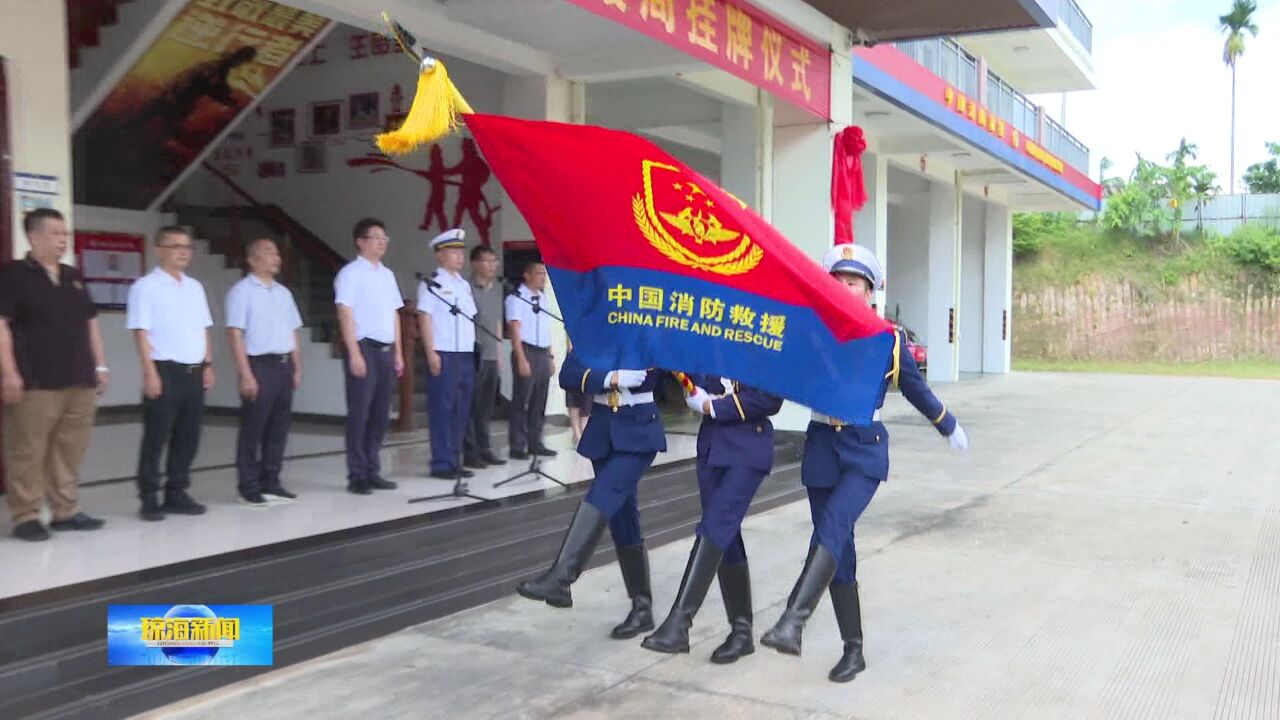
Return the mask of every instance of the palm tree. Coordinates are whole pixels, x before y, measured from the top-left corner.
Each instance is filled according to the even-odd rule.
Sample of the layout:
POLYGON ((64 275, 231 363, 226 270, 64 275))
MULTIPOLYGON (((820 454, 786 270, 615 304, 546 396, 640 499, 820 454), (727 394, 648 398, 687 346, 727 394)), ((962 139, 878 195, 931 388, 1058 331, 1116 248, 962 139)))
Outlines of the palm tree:
POLYGON ((1193 169, 1191 180, 1191 191, 1196 203, 1197 219, 1197 230, 1202 236, 1204 231, 1203 220, 1203 212, 1204 206, 1208 199, 1218 191, 1215 173, 1203 166, 1199 166, 1193 169))
POLYGON ((1178 148, 1166 156, 1166 159, 1172 163, 1177 168, 1185 168, 1187 159, 1196 159, 1198 152, 1198 146, 1193 143, 1188 143, 1185 137, 1180 139, 1178 148))
MULTIPOLYGON (((1100 158, 1099 167, 1099 176, 1098 180, 1102 193, 1103 200, 1109 195, 1107 180, 1107 173, 1113 167, 1113 163, 1109 157, 1104 156, 1100 158)), ((1100 209, 1094 212, 1093 221, 1095 224, 1099 221, 1101 212, 1101 202, 1100 209)))
POLYGON ((1195 144, 1189 143, 1182 137, 1176 150, 1167 155, 1167 160, 1172 163, 1171 167, 1162 168, 1173 214, 1173 225, 1172 232, 1175 243, 1180 243, 1184 205, 1191 194, 1192 177, 1187 165, 1187 160, 1195 158, 1199 149, 1195 144))
POLYGON ((1219 17, 1220 30, 1227 34, 1223 54, 1223 62, 1232 70, 1232 96, 1229 191, 1234 193, 1235 183, 1236 75, 1237 61, 1245 50, 1245 33, 1247 32, 1256 38, 1260 29, 1253 20, 1253 15, 1257 9, 1256 0, 1233 0, 1232 8, 1228 14, 1219 17))
POLYGON ((1105 156, 1101 158, 1099 166, 1099 184, 1102 186, 1104 199, 1119 192, 1125 187, 1126 181, 1123 177, 1109 177, 1108 173, 1114 166, 1114 162, 1108 157, 1105 156))

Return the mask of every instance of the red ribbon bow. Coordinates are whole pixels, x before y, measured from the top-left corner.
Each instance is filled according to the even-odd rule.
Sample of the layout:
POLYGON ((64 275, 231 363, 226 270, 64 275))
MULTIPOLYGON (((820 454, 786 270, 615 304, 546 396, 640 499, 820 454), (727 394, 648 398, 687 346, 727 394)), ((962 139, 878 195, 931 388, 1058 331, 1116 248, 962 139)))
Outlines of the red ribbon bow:
POLYGON ((837 133, 834 140, 833 161, 831 185, 831 200, 835 221, 835 244, 853 243, 853 214, 862 208, 867 198, 862 169, 861 157, 867 146, 862 129, 857 126, 850 126, 837 133))

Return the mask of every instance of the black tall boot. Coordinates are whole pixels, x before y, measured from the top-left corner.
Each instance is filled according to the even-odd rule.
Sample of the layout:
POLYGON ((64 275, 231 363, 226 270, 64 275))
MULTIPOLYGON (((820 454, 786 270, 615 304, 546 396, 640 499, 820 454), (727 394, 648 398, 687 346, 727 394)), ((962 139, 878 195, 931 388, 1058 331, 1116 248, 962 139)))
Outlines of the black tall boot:
POLYGON ((534 580, 521 582, 517 587, 517 593, 527 598, 544 601, 554 607, 567 608, 573 605, 570 586, 578 577, 592 556, 606 526, 606 519, 594 505, 584 501, 578 506, 553 565, 534 580))
POLYGON ((812 543, 809 547, 803 566, 801 574, 797 579, 789 595, 787 603, 787 607, 791 607, 794 603, 802 581, 812 562, 817 545, 812 543))
POLYGON ((795 588, 788 607, 773 628, 766 632, 761 639, 762 644, 785 654, 800 655, 802 634, 806 621, 812 614, 835 573, 836 560, 827 549, 819 545, 814 551, 810 563, 804 570, 795 588))
POLYGON ((617 549, 618 560, 628 595, 633 605, 624 621, 612 629, 611 637, 615 639, 629 639, 654 628, 652 609, 652 596, 646 546, 642 543, 617 549))
POLYGON ((694 543, 678 593, 669 614, 657 631, 642 640, 643 648, 665 653, 685 653, 689 651, 689 632, 693 619, 700 607, 720 564, 724 553, 712 543, 699 536, 694 543))
POLYGON ((863 651, 863 643, 858 586, 856 582, 831 584, 829 590, 838 625, 844 644, 843 655, 829 673, 829 679, 834 682, 849 682, 866 667, 863 651))
POLYGON ((721 565, 718 572, 720 588, 731 630, 725 641, 712 652, 711 662, 717 664, 726 664, 735 662, 740 657, 754 653, 753 628, 753 615, 751 589, 748 565, 744 563, 740 565, 721 565))

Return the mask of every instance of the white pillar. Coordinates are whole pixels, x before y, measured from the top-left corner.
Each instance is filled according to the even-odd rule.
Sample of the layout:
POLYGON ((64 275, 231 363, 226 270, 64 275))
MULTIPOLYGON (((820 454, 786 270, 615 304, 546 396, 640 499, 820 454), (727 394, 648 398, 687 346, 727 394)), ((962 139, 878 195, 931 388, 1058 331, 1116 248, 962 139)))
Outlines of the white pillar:
MULTIPOLYGON (((888 246, 888 196, 888 161, 887 156, 867 152, 863 157, 863 169, 867 198, 865 205, 854 217, 854 232, 855 242, 872 250, 880 261, 888 278, 892 278, 888 246)), ((878 290, 874 296, 879 315, 884 316, 886 312, 886 303, 885 292, 878 290)))
MULTIPOLYGON (((7 88, 11 170, 15 172, 54 176, 58 183, 58 194, 51 197, 53 206, 71 221, 73 184, 70 145, 69 71, 65 38, 67 25, 65 2, 31 2, 27 0, 0 0, 0 56, 4 56, 7 88)), ((30 250, 21 224, 22 214, 18 196, 15 192, 12 217, 0 218, 11 226, 14 258, 22 257, 30 250)), ((75 262, 70 253, 65 261, 75 262)))
POLYGON ((767 221, 772 222, 772 212, 774 197, 774 172, 773 168, 774 148, 774 99, 772 95, 761 90, 757 90, 756 123, 757 135, 756 139, 759 162, 756 192, 757 203, 756 208, 761 217, 767 221))
POLYGON ((762 149, 759 139, 758 123, 760 119, 757 107, 723 104, 722 109, 722 148, 720 156, 720 186, 753 208, 759 210, 759 193, 762 149))
MULTIPOLYGON (((832 135, 826 124, 775 127, 773 150, 774 190, 771 222, 791 243, 817 262, 832 245, 833 225, 830 207, 830 169, 832 161, 832 135)), ((810 415, 808 409, 788 401, 774 419, 775 428, 801 432, 807 427, 810 415)))
POLYGON ((965 311, 958 317, 960 373, 983 373, 985 315, 984 311, 985 289, 984 281, 986 216, 986 204, 981 198, 970 195, 965 195, 962 214, 961 268, 962 272, 960 307, 965 311))
POLYGON ((928 350, 928 375, 931 383, 957 382, 959 368, 958 339, 960 259, 961 196, 956 182, 947 183, 933 181, 929 193, 928 301, 927 342, 928 350))
POLYGON ((1011 212, 1007 206, 988 203, 986 207, 985 237, 983 366, 983 373, 1009 373, 1011 368, 1012 312, 1012 229, 1011 212))
MULTIPOLYGON (((831 81, 831 121, 773 126, 771 152, 772 182, 771 203, 765 216, 791 243, 818 263, 832 244, 834 227, 830 204, 831 172, 834 133, 851 124, 853 115, 852 59, 846 30, 833 25, 831 43, 833 47, 831 81)), ((774 419, 775 428, 801 432, 807 427, 810 415, 809 409, 788 401, 774 419)))
MULTIPOLYGON (((582 84, 557 78, 505 76, 504 80, 501 112, 508 116, 582 124, 585 120, 585 89, 582 84)), ((528 225, 504 190, 502 194, 502 209, 499 215, 500 236, 503 241, 532 239, 532 233, 528 225)), ((565 395, 553 378, 547 401, 547 415, 563 415, 567 413, 565 395)), ((558 367, 567 355, 567 337, 562 324, 553 321, 552 348, 558 367)), ((504 362, 501 381, 505 396, 509 397, 511 362, 504 362)), ((548 292, 549 309, 562 316, 553 287, 548 292)), ((504 344, 504 355, 510 345, 504 344)))

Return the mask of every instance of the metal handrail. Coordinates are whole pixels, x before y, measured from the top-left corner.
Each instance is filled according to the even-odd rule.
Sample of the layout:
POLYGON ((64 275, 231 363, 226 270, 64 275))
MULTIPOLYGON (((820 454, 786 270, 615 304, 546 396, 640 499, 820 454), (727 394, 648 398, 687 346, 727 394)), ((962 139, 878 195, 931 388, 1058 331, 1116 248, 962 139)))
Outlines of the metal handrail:
POLYGON ((1064 162, 1087 173, 1089 166, 1089 149, 1056 121, 1051 118, 1046 117, 1045 136, 1042 143, 1048 151, 1062 158, 1064 162))
POLYGON ((988 70, 987 77, 988 82, 986 105, 1025 136, 1036 138, 1038 134, 1038 107, 992 71, 988 70))
POLYGON ((1092 36, 1093 28, 1091 23, 1075 0, 1060 0, 1059 5, 1060 10, 1059 15, 1062 22, 1081 43, 1089 53, 1092 53, 1092 36))
POLYGON ((911 58, 951 84, 965 94, 976 97, 978 93, 978 59, 949 38, 929 38, 920 40, 903 41, 894 43, 897 48, 911 58))
MULTIPOLYGON (((986 96, 982 103, 1023 135, 1040 143, 1050 152, 1062 158, 1064 162, 1087 174, 1089 167, 1089 148, 1068 132, 1060 124, 1048 117, 1042 134, 1040 126, 1040 113, 1037 105, 988 68, 986 96)), ((892 43, 897 49, 968 96, 978 98, 978 59, 949 38, 930 38, 892 43)))

